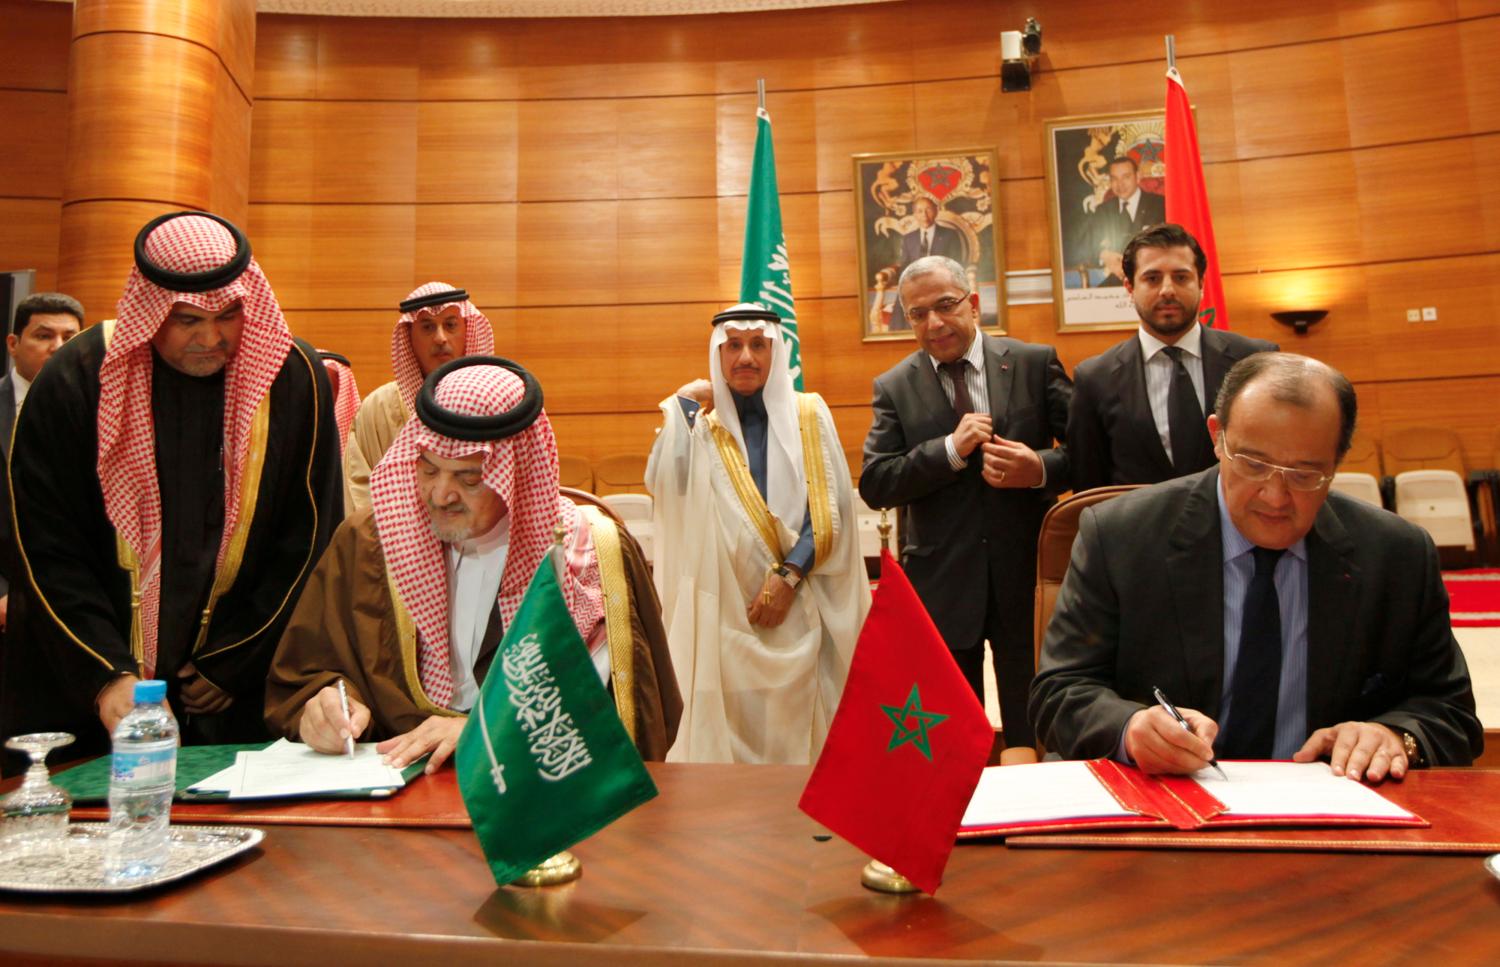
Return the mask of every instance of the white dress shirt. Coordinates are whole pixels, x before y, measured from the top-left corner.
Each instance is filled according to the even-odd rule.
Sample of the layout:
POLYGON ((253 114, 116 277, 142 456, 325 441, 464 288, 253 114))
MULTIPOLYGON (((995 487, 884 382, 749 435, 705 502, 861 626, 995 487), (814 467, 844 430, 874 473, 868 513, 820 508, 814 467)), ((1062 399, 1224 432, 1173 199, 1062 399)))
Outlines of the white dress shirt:
POLYGON ((474 674, 474 668, 491 612, 495 605, 508 549, 509 519, 508 513, 488 532, 479 536, 444 545, 450 595, 449 633, 450 643, 450 672, 454 686, 453 707, 461 711, 470 709, 477 699, 479 687, 474 674))
POLYGON ((21 375, 18 370, 12 368, 11 372, 13 393, 13 401, 18 412, 32 382, 21 375))
MULTIPOLYGON (((1172 359, 1163 350, 1168 346, 1142 327, 1137 331, 1143 355, 1147 394, 1154 422, 1163 447, 1169 459, 1173 459, 1169 419, 1169 400, 1174 368, 1172 359)), ((1200 406, 1206 416, 1210 409, 1204 399, 1204 381, 1202 357, 1202 326, 1195 324, 1174 344, 1183 350, 1183 364, 1193 383, 1200 406)))
POLYGON ((1131 196, 1121 201, 1120 211, 1125 214, 1133 221, 1141 199, 1141 190, 1138 186, 1131 196))
MULTIPOLYGON (((977 330, 962 358, 970 363, 965 369, 965 382, 974 413, 989 415, 990 409, 984 367, 984 354, 981 334, 977 330)), ((954 402, 955 392, 951 379, 939 361, 929 355, 929 360, 938 376, 938 380, 950 404, 954 402)), ((952 434, 945 437, 945 449, 951 467, 955 470, 962 470, 969 461, 957 454, 952 434)))

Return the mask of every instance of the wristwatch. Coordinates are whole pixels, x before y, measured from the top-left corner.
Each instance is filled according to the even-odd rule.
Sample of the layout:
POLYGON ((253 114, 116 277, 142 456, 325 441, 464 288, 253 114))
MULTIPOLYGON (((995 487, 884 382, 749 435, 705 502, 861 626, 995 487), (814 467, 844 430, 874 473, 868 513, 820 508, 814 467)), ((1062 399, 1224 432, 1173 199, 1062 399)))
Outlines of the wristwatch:
POLYGON ((772 568, 771 571, 779 577, 791 588, 795 590, 802 580, 802 576, 795 570, 783 563, 772 568))
POLYGON ((1401 739, 1403 750, 1409 768, 1419 768, 1425 765, 1422 755, 1420 746, 1413 734, 1404 730, 1396 729, 1396 733, 1401 739))

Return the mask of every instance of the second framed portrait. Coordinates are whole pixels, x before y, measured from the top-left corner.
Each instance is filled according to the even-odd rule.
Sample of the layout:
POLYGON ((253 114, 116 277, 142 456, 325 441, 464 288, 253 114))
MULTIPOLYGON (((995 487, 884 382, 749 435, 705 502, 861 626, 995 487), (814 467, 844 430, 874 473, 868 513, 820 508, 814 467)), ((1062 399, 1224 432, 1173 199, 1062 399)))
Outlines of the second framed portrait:
POLYGON ((1165 221, 1166 162, 1163 115, 1154 111, 1049 120, 1045 126, 1046 169, 1052 246, 1053 288, 1059 331, 1135 328, 1138 318, 1124 285, 1121 258, 1126 241, 1139 230, 1165 221))
POLYGON ((981 328, 993 333, 1005 332, 1000 218, 992 179, 998 156, 992 148, 967 148, 917 153, 863 154, 853 156, 861 321, 865 341, 915 338, 897 298, 897 282, 903 268, 924 255, 946 255, 962 265, 969 290, 980 295, 981 328))

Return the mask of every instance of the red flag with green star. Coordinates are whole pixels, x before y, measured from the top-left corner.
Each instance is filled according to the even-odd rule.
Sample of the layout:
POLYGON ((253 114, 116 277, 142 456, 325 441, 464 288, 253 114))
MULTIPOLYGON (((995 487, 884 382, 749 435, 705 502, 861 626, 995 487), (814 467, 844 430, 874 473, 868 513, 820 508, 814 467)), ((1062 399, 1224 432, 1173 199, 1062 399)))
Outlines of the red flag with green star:
POLYGON ((882 555, 881 580, 859 638, 844 691, 823 750, 798 804, 804 812, 866 853, 888 865, 929 895, 938 888, 963 815, 991 751, 994 732, 983 710, 903 571, 888 551, 882 555))

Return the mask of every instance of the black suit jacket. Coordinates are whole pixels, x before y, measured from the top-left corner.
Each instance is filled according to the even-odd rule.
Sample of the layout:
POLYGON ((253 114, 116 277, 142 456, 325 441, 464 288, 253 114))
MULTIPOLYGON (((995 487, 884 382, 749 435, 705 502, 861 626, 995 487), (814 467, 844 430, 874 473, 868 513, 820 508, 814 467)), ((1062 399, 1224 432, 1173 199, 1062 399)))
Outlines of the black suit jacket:
MULTIPOLYGON (((0 596, 7 595, 9 590, 9 576, 14 568, 11 562, 11 508, 8 486, 0 489, 0 596)), ((0 379, 0 458, 8 463, 16 413, 14 397, 14 375, 9 373, 0 379)))
POLYGON ((926 353, 919 350, 877 378, 874 383, 873 422, 864 447, 860 494, 871 507, 903 507, 901 562, 948 646, 963 649, 978 640, 986 608, 984 581, 987 575, 1016 620, 1006 623, 1008 636, 1031 641, 1036 545, 1041 520, 1056 493, 1069 487, 1068 454, 1060 445, 1073 389, 1053 347, 983 334, 987 388, 995 433, 1039 451, 1047 476, 1045 489, 996 489, 983 482, 977 451, 963 470, 952 470, 943 441, 960 422, 926 353))
MULTIPOLYGON (((1223 567, 1217 467, 1129 494, 1085 510, 1030 693, 1030 713, 1042 743, 1069 759, 1112 756, 1129 715, 1153 702, 1151 688, 1159 685, 1178 705, 1194 708, 1217 720, 1224 686, 1223 567)), ((1452 633, 1435 548, 1425 532, 1395 515, 1330 492, 1308 535, 1308 618, 1307 721, 1309 732, 1345 721, 1374 721, 1415 734, 1429 763, 1468 764, 1482 751, 1483 739, 1465 661, 1452 633)))
MULTIPOLYGON (((1177 475, 1160 440, 1147 395, 1143 353, 1136 333, 1105 352, 1080 363, 1075 370, 1074 396, 1066 433, 1074 486, 1077 491, 1113 484, 1147 484, 1165 481, 1177 475)), ((1209 411, 1228 370, 1239 360, 1258 352, 1278 350, 1277 344, 1221 330, 1203 328, 1201 345, 1205 396, 1209 411)))

